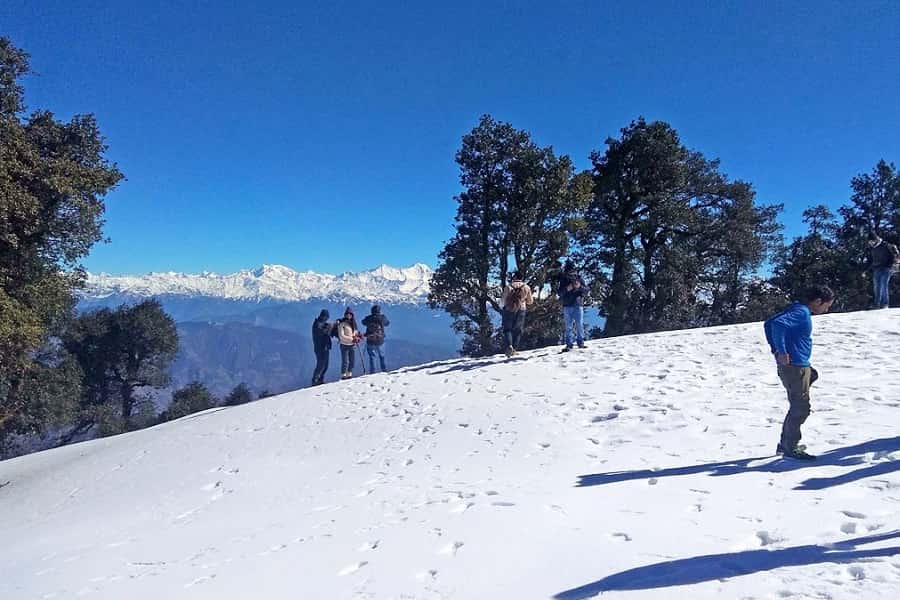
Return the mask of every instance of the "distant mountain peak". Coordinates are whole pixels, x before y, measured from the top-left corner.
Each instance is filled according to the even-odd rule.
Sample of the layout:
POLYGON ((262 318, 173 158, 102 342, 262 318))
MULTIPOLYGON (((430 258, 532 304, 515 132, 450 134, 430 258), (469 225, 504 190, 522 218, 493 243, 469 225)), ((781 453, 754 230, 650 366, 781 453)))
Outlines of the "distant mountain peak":
POLYGON ((353 300, 419 304, 424 302, 428 294, 432 271, 428 265, 416 263, 408 267, 399 268, 384 264, 374 269, 360 272, 347 272, 337 275, 316 273, 312 271, 298 272, 284 265, 270 264, 225 275, 204 271, 198 275, 172 272, 155 272, 138 276, 118 276, 88 273, 86 286, 82 293, 83 298, 103 298, 114 295, 126 295, 136 297, 168 296, 205 297, 240 300, 258 300, 303 301, 313 299, 344 301, 353 300))

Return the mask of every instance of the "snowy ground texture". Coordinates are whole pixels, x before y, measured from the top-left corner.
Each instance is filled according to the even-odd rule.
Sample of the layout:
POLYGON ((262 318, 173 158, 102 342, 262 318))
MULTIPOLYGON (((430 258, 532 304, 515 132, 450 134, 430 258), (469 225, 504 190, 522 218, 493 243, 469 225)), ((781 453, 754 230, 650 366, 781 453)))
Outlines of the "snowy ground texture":
POLYGON ((152 429, 0 462, 0 598, 7 600, 53 598, 165 599, 393 599, 578 598, 900 598, 900 310, 815 317, 814 362, 822 376, 813 389, 813 413, 804 429, 804 440, 821 459, 811 464, 772 457, 787 403, 758 324, 593 341, 586 350, 562 355, 548 348, 512 358, 449 361, 303 390, 235 408, 210 411, 152 429))

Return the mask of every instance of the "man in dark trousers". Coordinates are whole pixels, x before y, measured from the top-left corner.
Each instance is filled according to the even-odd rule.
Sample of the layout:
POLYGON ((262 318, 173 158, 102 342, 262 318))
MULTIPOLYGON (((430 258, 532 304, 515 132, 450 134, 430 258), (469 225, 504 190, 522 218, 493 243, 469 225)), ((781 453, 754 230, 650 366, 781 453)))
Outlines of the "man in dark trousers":
POLYGON ((588 290, 580 275, 576 272, 573 260, 566 260, 562 273, 557 278, 556 292, 562 303, 565 326, 565 345, 563 352, 571 350, 576 340, 579 348, 584 348, 583 299, 588 290), (575 334, 573 335, 573 324, 575 328, 575 334))
POLYGON ((834 300, 834 293, 828 286, 818 285, 807 290, 799 300, 766 321, 764 325, 766 337, 776 361, 778 374, 787 392, 789 404, 789 409, 784 421, 780 441, 775 451, 789 458, 804 460, 815 460, 814 456, 805 452, 805 447, 798 444, 802 436, 800 429, 810 413, 810 386, 818 377, 818 373, 811 367, 810 360, 812 352, 812 315, 824 314, 829 310, 834 300))
POLYGON ((324 376, 328 367, 330 350, 332 345, 331 336, 334 325, 328 322, 329 316, 329 312, 324 308, 312 324, 312 336, 316 361, 316 366, 312 378, 312 386, 321 385, 324 381, 324 376))
POLYGON ((370 366, 370 373, 376 372, 375 359, 376 355, 379 360, 381 371, 387 371, 383 349, 385 338, 385 328, 391 323, 388 319, 381 311, 380 306, 374 305, 371 309, 371 314, 367 316, 363 319, 362 323, 366 328, 365 336, 367 341, 366 348, 370 366))
POLYGON ((873 231, 868 237, 868 245, 870 249, 870 265, 872 270, 874 294, 873 308, 889 308, 889 291, 891 276, 900 268, 900 253, 895 245, 884 241, 873 231))

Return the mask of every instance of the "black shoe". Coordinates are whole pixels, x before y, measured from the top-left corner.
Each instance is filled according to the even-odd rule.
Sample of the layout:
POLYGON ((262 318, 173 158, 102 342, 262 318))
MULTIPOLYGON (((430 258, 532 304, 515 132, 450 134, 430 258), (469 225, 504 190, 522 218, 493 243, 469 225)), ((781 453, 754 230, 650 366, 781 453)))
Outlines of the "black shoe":
MULTIPOLYGON (((784 450, 783 445, 779 442, 776 449, 776 454, 784 454, 784 450)), ((802 444, 798 444, 795 448, 796 450, 803 451, 806 449, 806 446, 802 444)))
POLYGON ((571 345, 567 345, 560 351, 563 352, 568 352, 573 349, 571 345))
POLYGON ((582 343, 579 343, 578 346, 579 349, 584 349, 586 348, 586 344, 582 343))
POLYGON ((791 458, 799 460, 805 460, 809 461, 817 459, 812 455, 807 453, 802 448, 801 450, 799 446, 790 451, 784 452, 783 456, 786 458, 791 458))

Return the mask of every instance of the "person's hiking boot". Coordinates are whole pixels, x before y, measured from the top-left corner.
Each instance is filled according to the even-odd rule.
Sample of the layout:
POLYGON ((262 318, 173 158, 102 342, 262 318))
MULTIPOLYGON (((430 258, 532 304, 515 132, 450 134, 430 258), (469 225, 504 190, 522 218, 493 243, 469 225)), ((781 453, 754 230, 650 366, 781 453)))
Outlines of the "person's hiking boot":
POLYGON ((342 379, 348 379, 352 377, 352 372, 344 372, 346 373, 342 373, 341 378, 342 379))
POLYGON ((508 347, 505 353, 507 357, 511 357, 515 355, 515 350, 512 346, 508 347))
MULTIPOLYGON (((779 442, 777 445, 776 450, 776 454, 784 454, 784 449, 783 444, 779 442)), ((803 452, 806 448, 806 446, 802 444, 799 444, 794 448, 803 452)))
POLYGON ((786 458, 790 458, 800 460, 815 460, 816 457, 807 453, 804 448, 803 450, 799 445, 793 449, 785 452, 782 455, 786 458))
POLYGON ((568 352, 573 349, 571 345, 567 345, 560 351, 563 352, 568 352))
POLYGON ((579 342, 578 344, 578 348, 580 349, 584 349, 586 348, 586 344, 583 342, 579 342))

